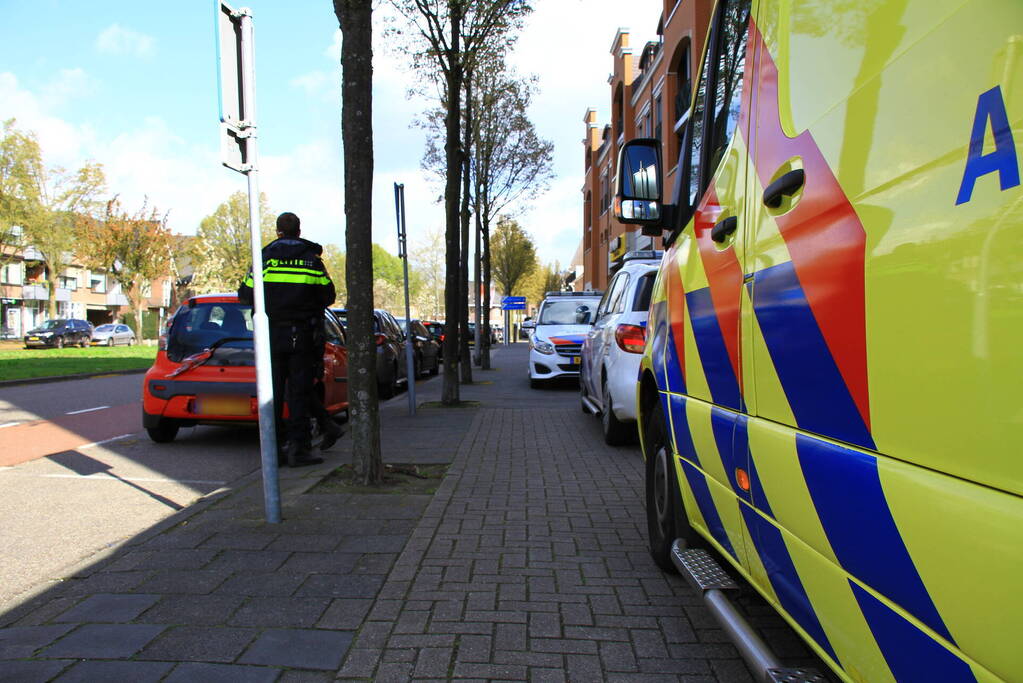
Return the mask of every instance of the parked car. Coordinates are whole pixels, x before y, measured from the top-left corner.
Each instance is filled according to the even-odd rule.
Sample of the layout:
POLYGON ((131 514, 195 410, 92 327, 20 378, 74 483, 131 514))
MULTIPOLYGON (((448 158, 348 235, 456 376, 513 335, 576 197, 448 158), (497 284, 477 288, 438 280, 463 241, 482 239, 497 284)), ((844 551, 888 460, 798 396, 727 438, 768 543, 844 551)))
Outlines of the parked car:
POLYGON ((92 337, 93 329, 92 325, 85 320, 69 318, 48 320, 37 327, 28 331, 24 337, 25 348, 42 348, 47 347, 58 348, 77 345, 84 348, 89 345, 92 337))
MULTIPOLYGON (((143 380, 143 425, 153 441, 160 443, 172 441, 180 428, 200 424, 222 424, 255 423, 258 419, 251 307, 240 303, 236 294, 210 294, 191 297, 172 317, 160 342, 156 359, 143 380)), ((324 322, 326 338, 322 382, 316 385, 327 412, 333 416, 348 408, 347 376, 347 351, 343 329, 328 311, 324 322)))
POLYGON ((578 377, 581 360, 580 354, 585 335, 593 321, 595 312, 603 293, 598 291, 581 292, 548 292, 540 307, 535 323, 531 320, 522 324, 529 332, 529 358, 527 371, 531 388, 539 388, 547 381, 559 377, 578 377))
POLYGON ((581 351, 580 388, 583 410, 601 416, 604 441, 612 446, 634 442, 636 435, 636 380, 644 347, 649 303, 661 255, 660 250, 626 253, 621 269, 614 275, 603 298, 597 308, 593 325, 587 334, 581 351))
POLYGON ((414 345, 414 357, 416 365, 416 376, 421 376, 425 374, 438 375, 441 356, 441 345, 420 320, 411 320, 411 326, 412 337, 408 341, 414 345))
POLYGON ((132 346, 136 341, 134 333, 131 328, 124 324, 103 324, 94 329, 91 342, 92 346, 102 345, 106 346, 123 345, 132 346))
MULTIPOLYGON (((407 383, 405 347, 405 335, 394 317, 387 310, 375 309, 373 313, 374 318, 373 327, 377 348, 377 371, 378 395, 385 399, 393 397, 401 385, 407 383)), ((342 308, 332 308, 331 310, 346 328, 347 326, 347 310, 342 308)))

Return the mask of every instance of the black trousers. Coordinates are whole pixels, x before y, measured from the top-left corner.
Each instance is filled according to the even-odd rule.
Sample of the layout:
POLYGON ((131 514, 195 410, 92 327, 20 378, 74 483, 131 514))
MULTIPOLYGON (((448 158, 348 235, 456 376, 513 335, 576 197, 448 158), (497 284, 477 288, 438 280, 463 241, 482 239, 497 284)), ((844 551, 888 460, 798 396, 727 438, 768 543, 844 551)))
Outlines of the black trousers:
POLYGON ((270 337, 272 372, 274 397, 275 423, 279 442, 285 435, 283 421, 283 403, 286 398, 289 412, 289 419, 287 425, 286 440, 301 447, 309 447, 311 440, 310 426, 311 402, 315 400, 313 396, 313 383, 314 369, 317 365, 317 353, 322 354, 317 345, 314 325, 309 323, 300 323, 285 325, 271 325, 270 337))

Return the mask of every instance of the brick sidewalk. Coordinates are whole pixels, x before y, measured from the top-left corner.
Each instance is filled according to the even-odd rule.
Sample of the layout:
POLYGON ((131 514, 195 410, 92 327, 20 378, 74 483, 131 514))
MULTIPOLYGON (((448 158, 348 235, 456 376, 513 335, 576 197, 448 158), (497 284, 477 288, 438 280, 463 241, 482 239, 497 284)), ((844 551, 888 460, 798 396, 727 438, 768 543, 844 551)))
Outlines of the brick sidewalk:
MULTIPOLYGON (((479 409, 428 409, 408 418, 404 394, 382 406, 382 438, 387 462, 452 462, 446 478, 434 496, 358 495, 309 491, 327 470, 349 459, 350 443, 322 467, 281 473, 285 521, 278 526, 263 523, 261 484, 256 477, 155 529, 0 618, 0 680, 209 680, 296 681, 356 678, 379 680, 442 679, 751 681, 737 653, 681 577, 658 572, 646 550, 642 463, 638 449, 604 446, 596 418, 580 414, 577 390, 570 385, 538 391, 527 388, 524 344, 496 352, 497 370, 476 374, 484 383, 462 388, 463 398, 481 401, 479 409)), ((801 642, 758 596, 750 594, 741 604, 782 658, 794 663, 816 664, 801 642)), ((418 385, 420 401, 437 400, 440 379, 418 385)))

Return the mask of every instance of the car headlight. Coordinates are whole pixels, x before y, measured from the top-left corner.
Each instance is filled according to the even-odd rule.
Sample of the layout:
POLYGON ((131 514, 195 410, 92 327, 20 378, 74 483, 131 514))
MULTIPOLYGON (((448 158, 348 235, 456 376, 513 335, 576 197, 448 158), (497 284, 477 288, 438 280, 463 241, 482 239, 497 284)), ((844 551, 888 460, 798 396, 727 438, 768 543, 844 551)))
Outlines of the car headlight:
POLYGON ((555 353, 554 345, 549 342, 541 340, 534 340, 533 345, 534 349, 540 353, 549 355, 555 353))

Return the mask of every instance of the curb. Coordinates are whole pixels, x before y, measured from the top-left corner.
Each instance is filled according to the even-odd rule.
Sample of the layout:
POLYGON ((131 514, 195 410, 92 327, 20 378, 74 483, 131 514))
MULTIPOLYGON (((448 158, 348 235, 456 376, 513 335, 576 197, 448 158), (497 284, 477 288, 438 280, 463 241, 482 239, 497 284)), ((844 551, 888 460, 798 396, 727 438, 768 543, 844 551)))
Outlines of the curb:
POLYGON ((145 373, 149 368, 141 368, 121 370, 113 370, 98 372, 30 378, 7 380, 0 381, 0 388, 31 384, 37 384, 57 382, 67 380, 73 380, 116 375, 141 374, 145 373))

